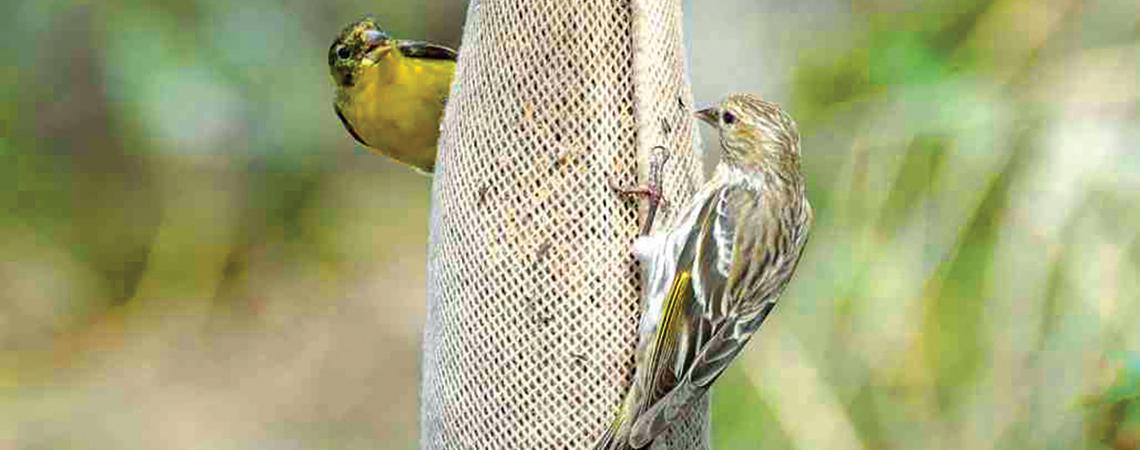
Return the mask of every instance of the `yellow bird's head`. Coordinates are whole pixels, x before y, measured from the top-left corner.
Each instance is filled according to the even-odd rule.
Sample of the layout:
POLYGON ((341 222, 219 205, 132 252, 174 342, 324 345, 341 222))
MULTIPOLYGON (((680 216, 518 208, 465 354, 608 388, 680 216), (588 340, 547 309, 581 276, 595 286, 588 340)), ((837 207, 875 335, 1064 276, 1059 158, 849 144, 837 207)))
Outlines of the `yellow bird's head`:
POLYGON ((374 64, 395 49, 396 41, 376 23, 372 17, 365 17, 349 25, 340 32, 329 49, 328 62, 333 79, 339 87, 351 87, 359 77, 361 70, 374 64))

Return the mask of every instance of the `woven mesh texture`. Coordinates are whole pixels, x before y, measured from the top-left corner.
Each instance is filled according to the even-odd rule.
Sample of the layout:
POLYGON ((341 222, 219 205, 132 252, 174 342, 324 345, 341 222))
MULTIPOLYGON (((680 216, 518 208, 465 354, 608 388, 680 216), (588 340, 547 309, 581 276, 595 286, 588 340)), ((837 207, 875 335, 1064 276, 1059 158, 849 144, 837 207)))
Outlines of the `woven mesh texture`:
MULTIPOLYGON (((456 77, 446 109, 434 184, 421 402, 421 448, 430 449, 590 448, 611 420, 631 377, 640 285, 630 247, 641 221, 638 203, 621 200, 608 184, 632 185, 645 180, 646 155, 653 146, 665 146, 672 155, 662 174, 665 193, 672 205, 684 204, 702 180, 699 158, 695 153, 690 93, 683 58, 680 0, 475 0, 471 0, 456 77)), ((654 448, 708 449, 707 404, 699 405, 654 448)), ((666 207, 657 224, 672 215, 666 207)))

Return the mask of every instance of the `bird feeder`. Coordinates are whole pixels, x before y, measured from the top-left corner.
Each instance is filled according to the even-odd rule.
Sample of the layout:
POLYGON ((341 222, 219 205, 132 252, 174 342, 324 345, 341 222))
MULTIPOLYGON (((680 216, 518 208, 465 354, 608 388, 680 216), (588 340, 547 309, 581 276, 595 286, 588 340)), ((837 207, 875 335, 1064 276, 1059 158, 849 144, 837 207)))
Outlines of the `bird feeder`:
MULTIPOLYGON (((423 344, 420 447, 424 449, 589 449, 612 420, 630 381, 637 336, 640 282, 631 247, 644 215, 643 202, 620 198, 611 186, 645 183, 653 149, 662 148, 671 155, 662 169, 662 188, 668 203, 657 216, 657 224, 668 220, 678 205, 683 205, 703 180, 684 57, 681 0, 471 0, 457 70, 444 116, 433 188, 428 280, 428 312, 423 344)), ((706 449, 710 445, 706 398, 656 442, 655 448, 706 449)))

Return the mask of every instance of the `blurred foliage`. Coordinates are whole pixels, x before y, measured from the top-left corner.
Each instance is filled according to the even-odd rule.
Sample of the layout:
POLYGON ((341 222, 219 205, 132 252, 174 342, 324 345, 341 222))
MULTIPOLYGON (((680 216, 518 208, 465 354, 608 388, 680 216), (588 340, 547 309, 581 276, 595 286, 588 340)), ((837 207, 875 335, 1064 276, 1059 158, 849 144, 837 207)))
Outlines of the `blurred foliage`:
POLYGON ((422 316, 429 180, 357 149, 332 113, 325 52, 342 25, 370 11, 397 33, 458 45, 465 6, 460 1, 312 2, 277 1, 203 2, 9 2, 4 5, 0 106, 0 401, 0 448, 374 448, 378 441, 405 449, 415 440, 417 348, 422 316))
MULTIPOLYGON (((369 11, 397 34, 458 45, 465 6, 463 1, 193 2, 7 2, 1 8, 0 84, 0 437, 0 448, 410 448, 415 440, 418 339, 422 320, 429 180, 355 148, 332 113, 324 52, 341 25, 369 11)), ((1137 448, 1140 444, 1137 355, 1140 350, 1140 159, 1137 13, 1134 3, 1109 0, 807 1, 727 0, 716 7, 687 1, 694 89, 703 103, 735 90, 757 90, 788 105, 801 124, 810 195, 819 216, 805 261, 777 313, 714 392, 715 448, 1137 448)))
POLYGON ((1114 377, 1104 390, 1094 395, 1087 401, 1089 420, 1086 425, 1090 437, 1109 447, 1134 449, 1140 447, 1140 357, 1134 354, 1110 359, 1111 364, 1118 367, 1114 377))
MULTIPOLYGON (((1136 14, 1133 6, 1107 1, 1012 1, 901 2, 807 3, 795 8, 762 1, 755 9, 756 28, 773 27, 759 45, 806 25, 822 35, 841 29, 844 41, 804 42, 794 50, 769 51, 756 63, 745 60, 733 75, 705 82, 698 63, 694 76, 697 93, 740 90, 739 79, 760 79, 758 90, 787 101, 801 125, 810 194, 819 216, 805 260, 775 319, 762 330, 748 356, 713 394, 717 448, 1137 448, 1138 423, 1130 416, 1132 404, 1127 376, 1112 390, 1099 381, 1110 373, 1111 354, 1135 359, 1140 349, 1140 223, 1135 210, 1140 204, 1136 14), (777 66, 790 62, 792 76, 781 82, 777 66)), ((743 1, 726 7, 727 14, 701 13, 692 26, 743 15, 750 8, 743 1)), ((724 54, 696 58, 730 58, 724 54)))

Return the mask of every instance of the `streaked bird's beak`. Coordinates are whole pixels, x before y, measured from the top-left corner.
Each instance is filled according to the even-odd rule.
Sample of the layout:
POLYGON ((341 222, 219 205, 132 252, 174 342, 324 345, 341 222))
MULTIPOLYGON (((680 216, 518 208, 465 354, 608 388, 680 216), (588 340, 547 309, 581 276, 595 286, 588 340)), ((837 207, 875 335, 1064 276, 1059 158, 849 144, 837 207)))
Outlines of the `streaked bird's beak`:
POLYGON ((694 114, 696 117, 709 124, 714 126, 718 125, 719 121, 719 117, 720 113, 719 108, 714 106, 697 111, 694 114))

